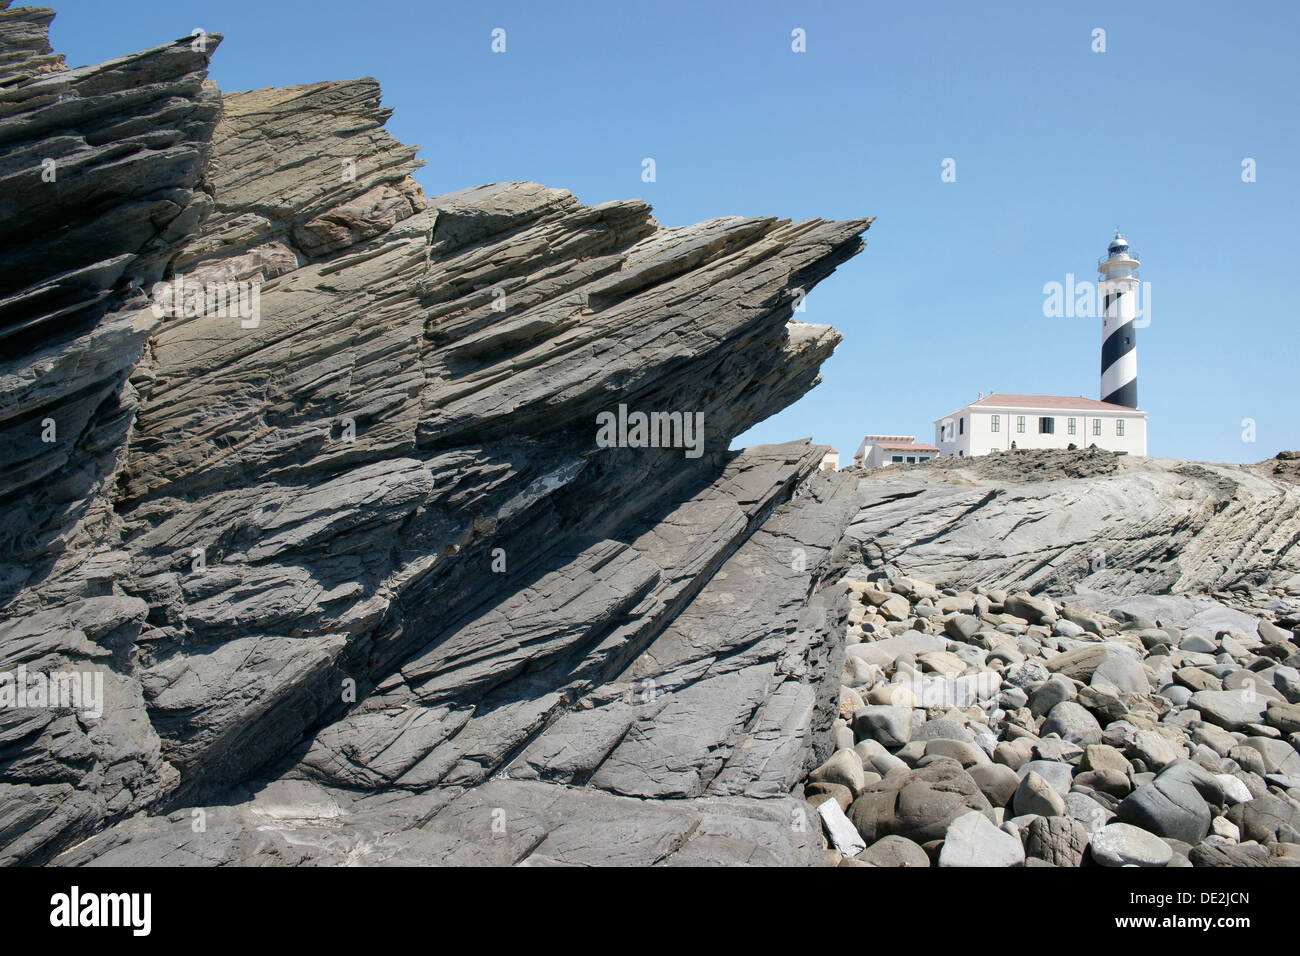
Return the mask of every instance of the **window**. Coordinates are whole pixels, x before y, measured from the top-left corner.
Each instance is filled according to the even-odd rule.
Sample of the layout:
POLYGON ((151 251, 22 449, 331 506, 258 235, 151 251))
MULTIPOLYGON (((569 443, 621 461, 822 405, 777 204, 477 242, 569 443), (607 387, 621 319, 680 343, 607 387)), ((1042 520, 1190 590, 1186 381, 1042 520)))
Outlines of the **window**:
POLYGON ((1025 416, 1017 416, 1017 433, 1023 434, 1025 431, 1025 416))
POLYGON ((991 415, 991 432, 996 433, 1000 431, 1000 415, 991 415))
POLYGON ((915 456, 909 456, 905 459, 907 463, 915 463, 916 459, 915 456))
POLYGON ((903 463, 903 456, 899 455, 894 455, 891 460, 894 463, 903 463))
POLYGON ((964 434, 964 416, 959 418, 959 434, 964 434))
POLYGON ((1077 420, 1074 418, 1067 418, 1067 433, 1072 436, 1076 434, 1076 424, 1077 420))
POLYGON ((1054 417, 1039 417, 1038 430, 1040 434, 1054 434, 1054 417))
POLYGON ((1096 436, 1101 435, 1101 421, 1099 418, 1093 420, 1092 427, 1092 434, 1096 436))
POLYGON ((1116 436, 1124 436, 1125 432, 1125 421, 1122 419, 1116 419, 1115 426, 1116 430, 1115 432, 1116 436))

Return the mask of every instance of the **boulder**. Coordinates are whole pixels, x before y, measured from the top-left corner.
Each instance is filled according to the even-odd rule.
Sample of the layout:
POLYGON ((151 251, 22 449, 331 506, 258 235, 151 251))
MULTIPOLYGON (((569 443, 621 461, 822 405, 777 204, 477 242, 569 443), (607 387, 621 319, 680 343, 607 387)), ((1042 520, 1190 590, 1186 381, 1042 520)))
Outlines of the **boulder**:
POLYGON ((869 705, 859 710, 854 716, 854 733, 858 739, 868 738, 877 741, 885 747, 890 749, 900 747, 908 743, 912 737, 912 709, 887 705, 869 705))
POLYGON ((1025 851, 1021 840, 999 828, 983 812, 971 811, 958 817, 948 826, 939 858, 939 867, 1008 867, 1022 864, 1025 859, 1025 851))
POLYGON ((809 778, 810 782, 833 784, 845 787, 855 795, 861 792, 865 784, 863 763, 860 756, 853 749, 843 749, 837 751, 824 763, 810 773, 809 778))
POLYGON ((1165 778, 1163 775, 1151 783, 1140 787, 1122 801, 1116 810, 1119 821, 1137 826, 1163 837, 1178 839, 1190 844, 1197 844, 1208 834, 1212 817, 1209 805, 1194 786, 1188 781, 1174 777, 1165 778))
POLYGON ((1236 804, 1230 807, 1226 815, 1238 828, 1243 838, 1263 843, 1286 842, 1300 842, 1300 808, 1286 799, 1271 793, 1263 793, 1248 802, 1236 804))
POLYGON ((1046 666, 1049 671, 1077 681, 1089 682, 1094 672, 1109 656, 1110 652, 1105 644, 1089 644, 1056 655, 1047 659, 1046 666))
POLYGON ((1166 842, 1156 835, 1138 827, 1121 822, 1108 825, 1093 833, 1090 839, 1088 851, 1095 862, 1103 866, 1112 867, 1134 866, 1143 867, 1162 867, 1168 864, 1173 856, 1173 851, 1166 842))
POLYGON ((1289 775, 1300 775, 1300 753, 1287 741, 1261 736, 1250 736, 1229 754, 1241 757, 1239 751, 1243 748, 1253 750, 1260 754, 1261 774, 1279 773, 1289 775))
POLYGON ((855 796, 855 792, 848 787, 837 783, 821 782, 810 782, 805 785, 804 790, 805 799, 811 804, 815 806, 825 799, 832 799, 840 806, 841 810, 847 810, 855 796))
POLYGON ((974 742, 974 734, 959 722, 945 718, 938 718, 923 722, 912 734, 912 741, 927 741, 935 739, 948 739, 969 742, 974 742))
POLYGON ((1063 701, 1052 708, 1040 730, 1042 735, 1057 734, 1064 740, 1081 745, 1095 744, 1100 742, 1102 737, 1102 728, 1092 714, 1078 703, 1071 701, 1063 701))
POLYGON ((1055 791, 1050 784, 1035 772, 1029 771, 1021 780, 1012 800, 1012 805, 1017 816, 1026 815, 1038 815, 1047 817, 1064 815, 1065 811, 1065 801, 1063 796, 1055 791))
POLYGON ((1026 855, 1063 867, 1076 867, 1081 865, 1090 840, 1088 832, 1083 825, 1068 817, 1058 815, 1047 817, 1035 817, 1026 828, 1024 841, 1026 855))
POLYGON ((1033 624, 1050 624, 1055 622, 1058 616, 1054 606, 1050 599, 1030 595, 1022 592, 1009 595, 1004 602, 1004 612, 1021 618, 1033 624))
POLYGON ((1141 730, 1134 734, 1133 739, 1126 748, 1126 753, 1135 759, 1141 760, 1146 767, 1157 772, 1185 755, 1185 751, 1164 735, 1152 730, 1141 730))
POLYGON ((843 856, 853 856, 865 849, 866 845, 837 802, 829 799, 817 805, 817 810, 827 837, 833 847, 843 856))
POLYGON ((1090 680, 1091 686, 1109 686, 1121 694, 1134 694, 1145 696, 1151 692, 1150 682, 1142 663, 1135 658, 1120 654, 1116 654, 1106 659, 1094 670, 1090 680))
POLYGON ((1079 765, 1081 770, 1115 770, 1127 774, 1132 769, 1129 760, 1117 749, 1111 746, 1103 744, 1093 744, 1086 747, 1079 765))
POLYGON ((878 867, 903 867, 928 868, 931 864, 928 856, 919 844, 900 836, 891 835, 876 841, 857 857, 865 862, 878 867))
POLYGON ((1229 730, 1243 730, 1247 725, 1262 723, 1267 711, 1267 698, 1248 689, 1218 691, 1206 690, 1194 692, 1188 705, 1198 711, 1206 721, 1229 730))
POLYGON ((1073 700, 1076 695, 1074 682, 1061 675, 1053 675, 1050 679, 1035 688, 1027 703, 1032 716, 1041 717, 1049 713, 1054 707, 1063 702, 1073 700))
POLYGON ((1121 719, 1128 713, 1128 707, 1113 687, 1108 684, 1097 686, 1085 686, 1078 691, 1077 701, 1095 715, 1099 722, 1104 726, 1121 719))
POLYGON ((1077 775, 1074 779, 1074 786, 1080 790, 1084 789, 1107 794, 1120 799, 1132 792, 1133 787, 1128 774, 1115 769, 1108 769, 1085 771, 1077 775))
POLYGON ((976 765, 987 764, 991 763, 989 756, 975 744, 967 742, 942 738, 929 739, 925 744, 925 756, 942 756, 956 760, 963 768, 969 770, 976 765))
POLYGON ((1257 628, 1257 636, 1265 645, 1280 646, 1296 642, 1293 632, 1285 630, 1272 622, 1261 618, 1257 628))
POLYGON ((1216 677, 1202 669, 1194 666, 1184 666, 1175 671, 1174 679, 1180 684, 1194 692, 1207 691, 1220 691, 1223 685, 1221 679, 1216 677))
POLYGON ((1193 848, 1189 853, 1190 862, 1196 867, 1300 867, 1300 858, 1290 859, 1285 857, 1272 855, 1267 847, 1257 844, 1235 845, 1211 842, 1205 842, 1193 848))
POLYGON ((969 643, 981 629, 982 625, 979 619, 967 614, 956 614, 944 621, 944 629, 947 634, 956 640, 969 643))
POLYGON ((900 622, 908 620, 911 616, 911 610, 910 605, 906 598, 900 595, 891 595, 877 607, 887 620, 900 622))
POLYGON ((1285 703, 1269 700, 1266 705, 1265 719, 1268 725, 1277 729, 1284 734, 1291 734, 1300 732, 1300 704, 1292 703, 1285 703))
POLYGON ((1021 782, 1015 771, 1009 767, 1001 764, 989 762, 971 767, 968 772, 988 801, 995 807, 1005 807, 1010 803, 1021 782))
POLYGON ((903 836, 919 844, 942 839, 950 823, 963 813, 976 809, 993 821, 992 807, 970 776, 953 761, 940 761, 927 767, 889 774, 879 783, 868 785, 850 807, 848 816, 868 844, 890 835, 903 836))
POLYGON ((1060 795, 1065 796, 1070 790, 1074 772, 1074 768, 1068 763, 1046 760, 1032 760, 1018 768, 1017 773, 1022 779, 1031 772, 1037 773, 1041 777, 1060 795))

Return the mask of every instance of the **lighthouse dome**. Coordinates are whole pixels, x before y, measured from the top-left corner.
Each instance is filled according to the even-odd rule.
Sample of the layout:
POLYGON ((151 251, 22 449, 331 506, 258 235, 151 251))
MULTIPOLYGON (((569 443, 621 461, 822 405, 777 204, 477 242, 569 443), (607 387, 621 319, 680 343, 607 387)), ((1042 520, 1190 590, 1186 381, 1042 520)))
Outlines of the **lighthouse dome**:
POLYGON ((1107 249, 1109 254, 1114 255, 1120 253, 1127 253, 1129 246, 1128 242, 1117 230, 1115 238, 1109 243, 1107 249))

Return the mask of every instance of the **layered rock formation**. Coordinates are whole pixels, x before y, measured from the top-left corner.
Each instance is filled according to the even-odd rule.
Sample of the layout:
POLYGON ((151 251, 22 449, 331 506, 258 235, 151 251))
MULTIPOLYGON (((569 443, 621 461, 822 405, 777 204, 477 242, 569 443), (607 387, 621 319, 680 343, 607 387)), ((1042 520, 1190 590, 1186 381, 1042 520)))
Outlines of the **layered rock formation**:
POLYGON ((176 779, 150 723, 136 671, 134 646, 150 607, 117 584, 129 573, 130 557, 121 550, 115 488, 139 403, 130 379, 154 325, 141 290, 162 276, 170 260, 188 241, 209 204, 202 186, 221 98, 203 82, 208 57, 220 38, 173 43, 92 67, 67 70, 45 40, 51 10, 0 9, 0 232, 5 252, 0 261, 0 435, 0 495, 5 511, 0 533, 0 661, 11 682, 18 667, 42 674, 74 668, 103 682, 102 717, 89 722, 68 709, 15 708, 12 696, 0 719, 0 857, 26 860, 116 814, 151 805, 175 788, 176 779))
MULTIPOLYGON (((664 230, 640 200, 586 207, 567 192, 522 182, 479 187, 428 199, 413 179, 415 149, 392 140, 373 79, 220 96, 203 75, 218 36, 194 37, 92 68, 58 71, 41 34, 50 14, 7 10, 0 231, 28 241, 3 264, 5 522, 0 672, 102 674, 103 716, 61 707, 0 709, 0 860, 38 863, 131 813, 230 801, 233 787, 258 792, 244 812, 261 813, 268 781, 311 789, 310 807, 333 806, 329 851, 355 856, 379 826, 425 863, 458 849, 435 835, 485 800, 512 818, 536 810, 569 825, 645 807, 630 823, 665 857, 791 860, 818 848, 815 826, 791 828, 787 795, 814 759, 834 710, 834 688, 814 679, 835 664, 838 599, 823 608, 817 585, 853 508, 850 482, 812 476, 822 452, 806 443, 729 453, 731 437, 804 394, 840 337, 832 329, 791 322, 793 301, 861 248, 868 219, 839 223, 735 217, 664 230), (676 414, 660 448, 597 443, 599 414, 620 409, 676 414)), ((506 853, 487 831, 494 859, 571 857, 527 842, 506 853)), ((168 853, 133 840, 131 860, 158 863, 168 853)), ((584 852, 621 852, 626 838, 612 834, 584 852)), ((209 842, 198 858, 242 861, 209 842)))
POLYGON ((912 468, 874 470, 861 483, 868 502, 848 533, 865 566, 918 575, 948 587, 985 586, 1065 595, 1081 589, 1119 595, 1210 592, 1290 586, 1300 592, 1300 482, 1286 458, 1249 467, 1132 457, 1090 449, 1082 452, 1018 452, 967 459, 935 459, 912 468))
MULTIPOLYGON (((0 862, 84 864, 591 863, 821 863, 823 814, 805 802, 801 781, 832 752, 850 610, 844 578, 896 579, 910 571, 944 585, 1078 593, 1071 601, 1100 607, 1120 594, 1229 590, 1274 617, 1297 571, 1294 473, 1091 455, 1013 456, 863 474, 818 472, 823 450, 805 441, 732 452, 731 439, 813 388, 839 333, 792 321, 793 302, 860 250, 869 219, 835 222, 732 217, 666 230, 637 199, 586 207, 568 192, 529 183, 491 184, 428 198, 414 179, 416 150, 390 137, 377 83, 369 79, 222 95, 204 76, 219 36, 193 36, 91 68, 67 69, 44 37, 52 13, 0 3, 0 338, 0 503, 0 862), (102 687, 96 707, 11 699, 18 671, 102 687), (637 429, 637 413, 655 413, 655 442, 637 429)), ((948 853, 954 860, 1002 838, 971 818, 948 853)), ((1204 625, 1219 606, 1177 605, 1204 625)), ((909 856, 898 842, 871 850, 883 861, 909 856)))

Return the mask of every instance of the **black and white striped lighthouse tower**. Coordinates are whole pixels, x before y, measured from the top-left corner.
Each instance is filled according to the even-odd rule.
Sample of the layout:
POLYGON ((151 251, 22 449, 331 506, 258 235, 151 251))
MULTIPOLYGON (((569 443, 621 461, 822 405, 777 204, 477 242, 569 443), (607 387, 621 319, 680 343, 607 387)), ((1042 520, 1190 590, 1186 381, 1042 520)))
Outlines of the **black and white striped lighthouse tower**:
POLYGON ((1107 254, 1098 261, 1099 291, 1103 316, 1103 332, 1100 401, 1134 408, 1138 408, 1137 387, 1137 355, 1134 323, 1139 285, 1136 273, 1141 261, 1117 228, 1115 237, 1108 245, 1107 254))

